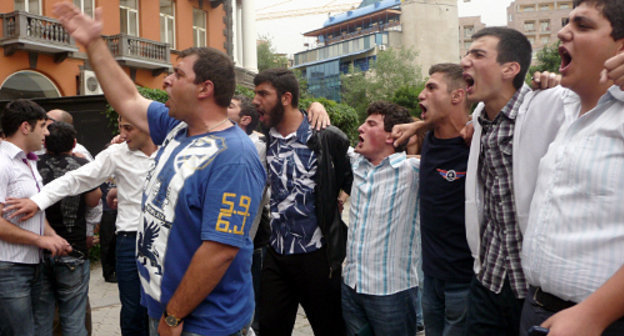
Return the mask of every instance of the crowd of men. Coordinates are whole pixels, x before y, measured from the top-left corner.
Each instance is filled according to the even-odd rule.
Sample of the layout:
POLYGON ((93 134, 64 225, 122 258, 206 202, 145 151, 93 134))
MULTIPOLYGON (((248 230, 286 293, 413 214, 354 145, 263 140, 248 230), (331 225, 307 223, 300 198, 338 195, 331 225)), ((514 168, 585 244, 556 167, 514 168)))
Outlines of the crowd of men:
POLYGON ((101 199, 100 185, 114 176, 116 187, 107 199, 116 210, 115 273, 121 301, 120 327, 123 335, 291 335, 298 307, 303 307, 315 335, 416 335, 425 330, 426 335, 624 335, 624 195, 624 0, 576 0, 568 22, 560 31, 561 74, 535 73, 531 88, 524 82, 531 59, 531 45, 525 36, 510 28, 491 27, 480 30, 460 64, 443 63, 432 66, 419 99, 423 120, 414 121, 406 108, 384 101, 371 103, 354 148, 341 130, 328 124, 327 112, 316 102, 307 113, 299 109, 299 87, 295 75, 287 69, 269 69, 255 76, 254 100, 234 95, 234 67, 228 56, 211 48, 193 48, 182 51, 172 73, 163 82, 170 99, 164 104, 143 98, 112 56, 101 36, 101 20, 87 17, 69 3, 57 4, 53 10, 67 30, 85 49, 108 101, 119 114, 120 139, 89 161, 76 154, 76 132, 72 125, 28 100, 14 100, 3 109, 0 172, 0 335, 52 335, 55 305, 63 335, 88 335, 88 215, 101 199), (350 195, 348 228, 341 218, 345 193, 350 195), (44 144, 46 151, 39 159, 35 154, 44 144), (472 104, 479 103, 469 119, 472 104))

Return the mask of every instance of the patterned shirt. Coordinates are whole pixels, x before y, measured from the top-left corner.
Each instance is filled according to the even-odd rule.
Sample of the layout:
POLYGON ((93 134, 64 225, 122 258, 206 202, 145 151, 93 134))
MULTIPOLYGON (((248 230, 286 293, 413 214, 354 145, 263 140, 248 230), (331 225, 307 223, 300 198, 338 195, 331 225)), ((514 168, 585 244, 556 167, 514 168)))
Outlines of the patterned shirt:
POLYGON ((343 280, 346 285, 360 293, 371 295, 389 295, 418 286, 418 278, 417 271, 421 256, 420 249, 419 200, 419 171, 420 161, 415 158, 407 158, 404 152, 392 154, 384 159, 379 165, 375 166, 368 160, 350 149, 349 153, 352 165, 354 179, 352 184, 346 259, 343 271, 343 280))
POLYGON ((483 267, 477 278, 484 286, 493 292, 500 293, 506 277, 509 279, 513 292, 517 298, 523 298, 527 291, 527 285, 522 271, 520 255, 522 244, 522 234, 516 218, 516 212, 513 195, 512 148, 512 142, 516 116, 525 95, 530 91, 526 85, 517 91, 496 117, 492 121, 488 120, 484 109, 478 120, 483 129, 481 136, 478 176, 483 186, 484 204, 483 213, 484 223, 481 234, 481 247, 479 255, 483 267))
POLYGON ((323 246, 324 240, 316 219, 314 190, 316 185, 315 180, 318 166, 316 154, 306 145, 312 134, 313 130, 305 116, 297 131, 284 137, 272 127, 270 131, 270 144, 267 154, 271 192, 270 207, 271 211, 271 231, 270 244, 277 253, 287 255, 314 252, 323 246))

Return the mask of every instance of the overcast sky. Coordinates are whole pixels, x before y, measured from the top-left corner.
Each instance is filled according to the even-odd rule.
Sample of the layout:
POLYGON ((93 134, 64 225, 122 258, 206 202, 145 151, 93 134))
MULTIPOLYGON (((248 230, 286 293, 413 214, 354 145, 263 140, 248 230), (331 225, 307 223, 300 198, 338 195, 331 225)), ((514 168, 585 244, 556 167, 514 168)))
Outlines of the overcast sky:
MULTIPOLYGON (((313 44, 314 39, 304 38, 302 34, 321 27, 327 19, 327 14, 310 14, 310 15, 269 20, 263 20, 257 21, 256 28, 258 37, 269 37, 277 52, 291 55, 300 51, 305 50, 304 43, 313 44)), ((458 0, 458 8, 459 16, 470 16, 481 15, 482 21, 488 25, 506 25, 506 8, 512 0, 471 0, 467 2, 463 0, 458 0)), ((301 9, 317 8, 325 5, 358 3, 358 0, 321 0, 317 1, 301 0, 255 0, 257 14, 272 12, 286 12, 301 9)))

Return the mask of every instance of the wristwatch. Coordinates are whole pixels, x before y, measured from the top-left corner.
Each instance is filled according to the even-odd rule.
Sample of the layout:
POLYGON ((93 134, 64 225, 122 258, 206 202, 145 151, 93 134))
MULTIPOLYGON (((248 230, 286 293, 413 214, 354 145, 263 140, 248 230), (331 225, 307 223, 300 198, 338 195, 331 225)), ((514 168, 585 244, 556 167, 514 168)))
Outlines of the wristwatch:
POLYGON ((167 313, 166 308, 165 311, 163 313, 165 323, 170 327, 177 327, 180 323, 183 320, 167 313))

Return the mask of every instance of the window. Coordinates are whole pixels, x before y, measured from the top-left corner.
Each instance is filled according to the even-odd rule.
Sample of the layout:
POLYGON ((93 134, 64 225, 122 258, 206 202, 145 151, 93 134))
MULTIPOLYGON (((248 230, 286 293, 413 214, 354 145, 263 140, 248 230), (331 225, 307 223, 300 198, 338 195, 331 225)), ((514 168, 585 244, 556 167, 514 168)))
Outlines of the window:
POLYGON ((206 14, 203 10, 197 9, 193 9, 193 38, 195 47, 206 47, 206 14))
POLYGON ((535 38, 534 36, 531 36, 527 37, 527 38, 531 45, 533 45, 535 42, 535 38))
POLYGON ((524 24, 524 31, 527 32, 534 32, 535 30, 535 21, 525 21, 524 24))
POLYGON ((558 6, 559 9, 570 9, 571 7, 569 2, 564 2, 566 3, 559 3, 558 6))
POLYGON ((161 42, 169 43, 171 49, 176 49, 175 38, 175 13, 174 4, 172 0, 160 0, 160 30, 161 42))
POLYGON ((550 41, 550 36, 548 35, 544 36, 542 36, 540 37, 540 41, 542 45, 548 45, 550 41))
POLYGON ((520 8, 520 12, 528 12, 535 11, 535 5, 527 5, 525 6, 521 6, 520 8))
POLYGON ((24 11, 32 14, 41 15, 41 4, 40 0, 15 0, 14 5, 16 6, 14 7, 16 11, 24 11))
POLYGON ((120 29, 121 33, 123 33, 134 36, 138 36, 139 32, 138 11, 138 0, 120 0, 120 29))
POLYGON ((543 32, 549 32, 550 30, 550 20, 541 20, 540 23, 540 31, 543 32))
POLYGON ((0 100, 11 100, 21 98, 27 99, 45 97, 60 97, 60 93, 58 89, 50 79, 43 75, 37 72, 26 70, 17 72, 8 77, 2 85, 0 89, 0 100))
POLYGON ((551 10, 552 6, 552 4, 551 3, 547 3, 545 4, 540 4, 539 7, 540 11, 546 11, 551 10))
POLYGON ((474 26, 470 25, 471 26, 464 26, 464 37, 467 38, 471 38, 474 32, 474 26))
POLYGON ((94 4, 94 0, 73 0, 74 5, 78 8, 84 13, 92 17, 94 16, 94 8, 95 8, 94 4))

